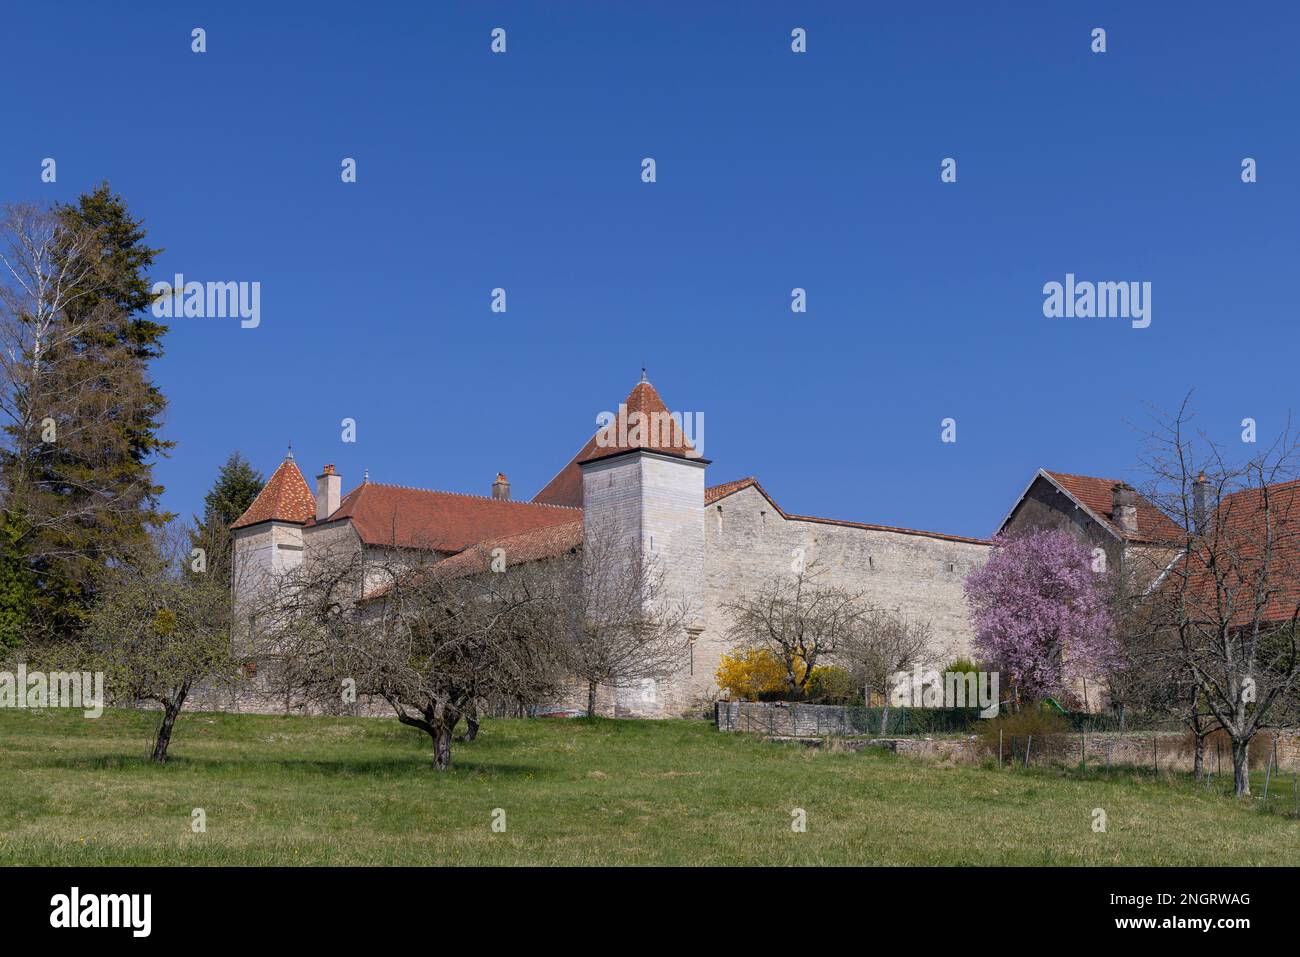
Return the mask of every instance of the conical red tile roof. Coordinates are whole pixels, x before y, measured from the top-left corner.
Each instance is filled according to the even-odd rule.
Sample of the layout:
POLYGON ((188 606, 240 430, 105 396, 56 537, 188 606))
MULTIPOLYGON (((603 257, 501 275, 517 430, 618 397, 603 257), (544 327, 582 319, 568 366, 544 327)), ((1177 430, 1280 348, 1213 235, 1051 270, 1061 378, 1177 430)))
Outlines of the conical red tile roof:
POLYGON ((271 520, 304 524, 314 519, 316 507, 314 495, 292 457, 288 456, 276 470, 250 506, 230 527, 236 529, 271 520))
POLYGON ((669 416, 669 411, 654 387, 642 377, 622 405, 626 415, 626 426, 620 428, 618 422, 610 430, 598 430, 574 457, 532 500, 536 503, 582 507, 582 463, 637 448, 643 448, 675 456, 695 458, 694 450, 676 423, 669 416), (638 421, 643 425, 638 431, 636 427, 638 421), (639 412, 639 420, 633 417, 639 412))

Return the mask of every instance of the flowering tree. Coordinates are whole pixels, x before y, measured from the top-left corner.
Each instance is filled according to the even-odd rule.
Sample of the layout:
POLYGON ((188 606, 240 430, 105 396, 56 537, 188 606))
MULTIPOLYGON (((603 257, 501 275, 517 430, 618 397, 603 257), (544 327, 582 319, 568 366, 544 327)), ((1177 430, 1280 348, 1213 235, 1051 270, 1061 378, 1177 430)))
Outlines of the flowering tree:
POLYGON ((1065 530, 1044 530, 1014 537, 997 536, 988 563, 968 575, 965 590, 975 629, 974 651, 1002 673, 1018 698, 1039 698, 1064 691, 1072 680, 1107 672, 1114 653, 1105 574, 1093 571, 1089 550, 1065 530))

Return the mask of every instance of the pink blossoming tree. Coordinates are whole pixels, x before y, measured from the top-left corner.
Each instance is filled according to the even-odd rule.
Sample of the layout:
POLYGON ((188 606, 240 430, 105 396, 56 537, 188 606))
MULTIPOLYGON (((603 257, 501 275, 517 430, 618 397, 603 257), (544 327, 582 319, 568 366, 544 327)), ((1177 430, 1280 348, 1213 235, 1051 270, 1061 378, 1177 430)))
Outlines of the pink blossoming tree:
POLYGON ((1073 680, 1105 674, 1115 655, 1106 573, 1094 571, 1090 551, 1065 530, 1045 530, 1012 537, 997 536, 988 562, 967 577, 965 591, 975 630, 974 649, 982 659, 1002 673, 1002 680, 1011 686, 1018 700, 1035 700, 1065 692, 1073 680))

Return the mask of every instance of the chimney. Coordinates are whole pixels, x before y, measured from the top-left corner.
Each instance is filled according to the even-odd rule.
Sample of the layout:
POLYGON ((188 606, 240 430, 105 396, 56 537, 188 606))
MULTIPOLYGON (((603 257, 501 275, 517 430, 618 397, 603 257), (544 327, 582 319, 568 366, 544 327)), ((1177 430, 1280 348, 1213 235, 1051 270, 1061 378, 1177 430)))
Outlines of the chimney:
POLYGON ((317 477, 316 502, 316 521, 324 521, 339 508, 341 497, 341 476, 334 473, 334 464, 328 464, 323 467, 323 473, 317 477))
POLYGON ((1123 482, 1118 482, 1113 490, 1112 517, 1115 524, 1126 534, 1135 534, 1138 530, 1136 498, 1136 492, 1132 487, 1123 482))
POLYGON ((1202 470, 1193 484, 1192 499, 1192 515, 1195 534, 1204 534, 1206 530, 1208 512, 1209 482, 1202 470))
POLYGON ((495 481, 492 486, 492 499, 508 501, 510 498, 510 485, 504 473, 498 473, 495 481))

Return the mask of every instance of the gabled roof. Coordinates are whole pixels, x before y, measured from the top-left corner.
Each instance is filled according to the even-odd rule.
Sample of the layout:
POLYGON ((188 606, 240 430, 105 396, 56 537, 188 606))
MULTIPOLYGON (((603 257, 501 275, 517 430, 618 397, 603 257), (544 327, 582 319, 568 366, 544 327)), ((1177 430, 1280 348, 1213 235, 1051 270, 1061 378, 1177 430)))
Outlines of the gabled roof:
POLYGON ((989 540, 908 528, 824 518, 787 513, 780 507, 755 478, 749 477, 705 489, 705 505, 711 505, 736 492, 752 487, 765 499, 782 518, 791 521, 798 521, 925 537, 964 543, 986 545, 990 544, 989 540))
POLYGON ((560 556, 580 548, 583 540, 583 524, 581 518, 572 521, 531 530, 518 534, 480 542, 453 556, 447 558, 433 566, 438 573, 452 576, 482 573, 490 569, 494 550, 501 548, 506 567, 560 556))
POLYGON ((612 430, 598 430, 563 469, 534 497, 533 502, 574 507, 582 507, 582 463, 640 448, 684 458, 698 458, 678 424, 669 417, 669 411, 654 387, 643 377, 622 404, 626 412, 626 426, 620 428, 617 422, 612 430), (636 428, 637 420, 644 424, 640 431, 636 428), (632 419, 637 412, 642 417, 638 420, 632 419))
POLYGON ((780 512, 779 508, 754 477, 751 476, 705 489, 705 504, 709 505, 729 495, 748 487, 754 487, 780 512))
POLYGON ((1000 525, 998 531, 1003 530, 1033 486, 1040 478, 1048 482, 1078 505, 1103 528, 1119 539, 1139 543, 1178 542, 1183 533, 1177 524, 1141 494, 1136 494, 1137 532, 1125 532, 1116 522, 1113 515, 1113 496, 1115 487, 1122 484, 1121 480, 1073 474, 1039 469, 1000 525))
POLYGON ((1199 605, 1205 621, 1213 627, 1230 606, 1235 612, 1228 623, 1239 626, 1261 623, 1291 621, 1300 611, 1300 479, 1268 486, 1266 501, 1264 488, 1255 487, 1224 495, 1214 512, 1208 533, 1190 538, 1188 549, 1172 562, 1161 583, 1164 588, 1178 589, 1186 575, 1186 599, 1199 605), (1261 609, 1255 611, 1256 598, 1263 598, 1261 609))
POLYGON ((290 453, 279 466, 246 511, 232 523, 231 528, 237 529, 268 521, 278 521, 299 524, 305 524, 315 519, 315 497, 290 453))
POLYGON ((581 511, 577 509, 369 482, 364 482, 342 499, 339 507, 326 521, 349 520, 363 542, 370 545, 458 552, 477 542, 518 534, 549 526, 580 520, 581 511))

